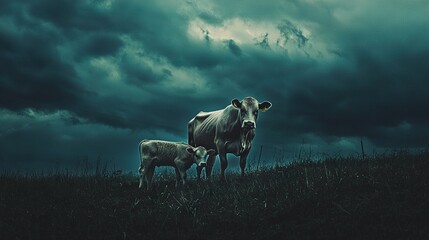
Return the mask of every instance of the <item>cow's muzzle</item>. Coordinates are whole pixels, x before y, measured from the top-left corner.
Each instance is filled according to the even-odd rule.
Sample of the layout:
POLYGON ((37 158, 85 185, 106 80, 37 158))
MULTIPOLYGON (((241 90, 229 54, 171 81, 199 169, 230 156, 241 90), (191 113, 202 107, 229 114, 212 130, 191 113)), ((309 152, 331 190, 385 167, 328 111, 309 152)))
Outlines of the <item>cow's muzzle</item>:
POLYGON ((256 127, 256 125, 254 121, 246 120, 247 121, 243 121, 242 126, 242 128, 251 129, 257 128, 256 127))

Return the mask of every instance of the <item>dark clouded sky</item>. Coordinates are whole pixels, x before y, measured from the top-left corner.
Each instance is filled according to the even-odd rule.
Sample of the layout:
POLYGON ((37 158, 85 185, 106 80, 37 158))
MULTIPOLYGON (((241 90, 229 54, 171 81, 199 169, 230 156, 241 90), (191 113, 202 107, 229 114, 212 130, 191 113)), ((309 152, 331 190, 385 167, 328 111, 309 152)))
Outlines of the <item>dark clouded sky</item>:
POLYGON ((327 1, 302 0, 248 1, 189 1, 87 0, 68 1, 28 0, 7 1, 1 0, 0 16, 0 167, 5 168, 39 168, 56 164, 73 165, 87 157, 92 161, 99 155, 120 167, 132 169, 138 165, 137 143, 144 137, 177 141, 187 141, 187 122, 201 110, 209 111, 224 108, 234 98, 253 96, 260 101, 269 100, 274 106, 260 117, 255 143, 273 146, 295 153, 304 144, 311 145, 315 152, 356 152, 362 137, 368 149, 429 147, 429 5, 427 0, 401 1, 397 0, 327 1))

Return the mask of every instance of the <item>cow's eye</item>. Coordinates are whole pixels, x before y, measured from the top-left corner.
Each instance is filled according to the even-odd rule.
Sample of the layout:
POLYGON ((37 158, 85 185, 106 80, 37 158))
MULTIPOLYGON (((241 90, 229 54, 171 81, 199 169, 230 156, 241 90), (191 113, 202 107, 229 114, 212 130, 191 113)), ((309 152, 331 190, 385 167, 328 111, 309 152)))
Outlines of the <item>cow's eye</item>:
POLYGON ((258 112, 257 110, 253 112, 255 116, 259 113, 258 112))
POLYGON ((246 114, 247 113, 245 109, 242 109, 241 112, 242 114, 246 114))

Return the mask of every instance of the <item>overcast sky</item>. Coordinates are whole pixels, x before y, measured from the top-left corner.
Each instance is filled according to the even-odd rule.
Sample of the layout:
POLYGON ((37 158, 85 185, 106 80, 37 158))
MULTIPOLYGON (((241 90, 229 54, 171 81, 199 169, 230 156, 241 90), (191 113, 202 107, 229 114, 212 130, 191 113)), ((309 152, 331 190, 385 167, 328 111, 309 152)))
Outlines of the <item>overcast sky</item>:
POLYGON ((311 146, 314 152, 338 153, 357 152, 362 138, 368 151, 388 148, 429 147, 429 5, 427 0, 374 0, 343 1, 339 0, 205 1, 77 0, 73 1, 25 0, 10 1, 0 0, 0 167, 18 169, 49 167, 53 164, 72 165, 87 157, 92 161, 99 155, 120 167, 132 169, 138 166, 137 144, 143 138, 187 141, 187 122, 201 110, 208 111, 224 108, 234 98, 254 97, 260 101, 269 100, 274 106, 260 116, 254 145, 274 146, 294 153, 304 146, 311 146))

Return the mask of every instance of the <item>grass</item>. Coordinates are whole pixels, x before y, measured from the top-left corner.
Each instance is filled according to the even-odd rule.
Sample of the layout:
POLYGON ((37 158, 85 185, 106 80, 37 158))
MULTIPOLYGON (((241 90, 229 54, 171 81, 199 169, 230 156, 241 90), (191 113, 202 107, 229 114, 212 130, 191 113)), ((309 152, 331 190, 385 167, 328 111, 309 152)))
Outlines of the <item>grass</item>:
POLYGON ((190 180, 188 186, 181 190, 174 189, 174 175, 155 178, 153 193, 145 193, 137 188, 137 177, 114 174, 103 176, 80 176, 64 173, 45 176, 22 176, 7 174, 0 175, 0 238, 5 239, 286 239, 429 239, 429 152, 414 154, 398 152, 365 160, 339 157, 316 162, 306 161, 250 172, 243 178, 235 174, 227 175, 228 183, 221 183, 216 177, 211 182, 190 180))

